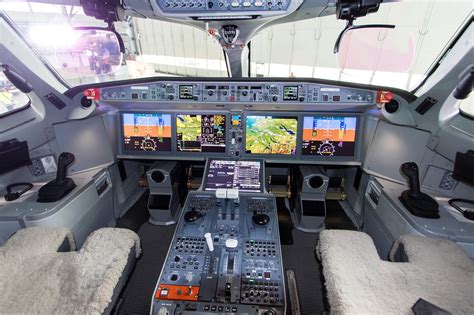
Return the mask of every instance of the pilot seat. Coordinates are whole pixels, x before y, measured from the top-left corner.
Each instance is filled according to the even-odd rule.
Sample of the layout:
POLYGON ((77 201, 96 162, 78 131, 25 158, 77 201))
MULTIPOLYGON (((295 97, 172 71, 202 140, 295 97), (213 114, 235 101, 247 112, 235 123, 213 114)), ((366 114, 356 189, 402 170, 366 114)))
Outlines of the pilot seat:
POLYGON ((107 314, 111 313, 122 289, 141 251, 139 238, 137 234, 130 230, 115 228, 103 228, 95 231, 88 237, 80 250, 75 251, 75 244, 70 231, 64 228, 31 227, 17 231, 0 250, 0 313, 47 314, 107 314), (63 251, 69 249, 73 251, 63 251))

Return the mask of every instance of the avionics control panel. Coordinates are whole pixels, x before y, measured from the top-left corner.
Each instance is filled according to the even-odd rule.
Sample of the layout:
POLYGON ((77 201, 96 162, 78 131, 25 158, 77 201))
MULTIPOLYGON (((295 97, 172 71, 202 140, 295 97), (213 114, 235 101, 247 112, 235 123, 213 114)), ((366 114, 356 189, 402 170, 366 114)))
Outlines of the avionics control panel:
POLYGON ((101 100, 106 101, 136 102, 152 104, 157 103, 167 103, 171 104, 180 103, 214 103, 218 104, 233 103, 258 104, 290 104, 294 103, 305 104, 336 104, 369 105, 375 104, 375 91, 312 83, 294 82, 277 83, 273 82, 184 82, 156 82, 148 84, 131 85, 101 88, 100 93, 101 100))
POLYGON ((208 161, 203 191, 190 192, 186 202, 153 296, 152 314, 206 314, 210 313, 259 314, 284 314, 285 306, 285 288, 278 225, 278 218, 274 196, 263 192, 263 160, 240 160, 216 159, 208 161), (222 197, 214 191, 218 188, 238 189, 240 194, 232 198, 222 197))
POLYGON ((203 12, 213 13, 218 12, 238 12, 261 11, 271 11, 286 10, 292 0, 270 0, 266 1, 258 0, 158 0, 157 3, 162 11, 167 13, 169 12, 173 13, 178 12, 182 13, 203 12))

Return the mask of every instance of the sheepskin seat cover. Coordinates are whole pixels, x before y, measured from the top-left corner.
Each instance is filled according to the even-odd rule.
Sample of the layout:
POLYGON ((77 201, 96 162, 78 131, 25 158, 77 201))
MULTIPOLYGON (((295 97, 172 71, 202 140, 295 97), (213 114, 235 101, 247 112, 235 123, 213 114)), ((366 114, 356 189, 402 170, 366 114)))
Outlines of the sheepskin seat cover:
POLYGON ((99 229, 89 236, 80 250, 76 252, 56 252, 50 241, 55 239, 59 242, 55 236, 66 231, 59 229, 33 229, 28 228, 17 232, 0 250, 0 313, 57 314, 102 314, 112 301, 114 290, 128 262, 131 251, 135 249, 134 255, 139 256, 141 250, 138 235, 132 231, 126 229, 110 228, 99 229))
POLYGON ((412 236, 403 236, 395 245, 403 244, 409 262, 398 262, 382 261, 378 255, 372 239, 366 234, 362 232, 335 230, 327 230, 320 233, 319 240, 316 251, 322 263, 328 298, 332 313, 337 314, 413 314, 411 307, 421 298, 454 314, 474 314, 474 262, 459 245, 450 241, 431 238, 412 236))

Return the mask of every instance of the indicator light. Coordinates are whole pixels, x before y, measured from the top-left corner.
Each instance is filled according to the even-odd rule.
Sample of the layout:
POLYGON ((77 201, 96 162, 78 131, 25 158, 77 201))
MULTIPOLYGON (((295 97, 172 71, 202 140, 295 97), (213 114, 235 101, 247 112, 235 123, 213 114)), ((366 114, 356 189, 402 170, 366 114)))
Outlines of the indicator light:
POLYGON ((377 103, 388 103, 392 100, 394 96, 392 92, 388 91, 384 91, 380 90, 382 91, 377 91, 377 95, 376 100, 377 103))
POLYGON ((97 88, 89 88, 91 89, 86 89, 83 93, 86 98, 88 99, 95 100, 99 100, 100 98, 100 90, 97 88))

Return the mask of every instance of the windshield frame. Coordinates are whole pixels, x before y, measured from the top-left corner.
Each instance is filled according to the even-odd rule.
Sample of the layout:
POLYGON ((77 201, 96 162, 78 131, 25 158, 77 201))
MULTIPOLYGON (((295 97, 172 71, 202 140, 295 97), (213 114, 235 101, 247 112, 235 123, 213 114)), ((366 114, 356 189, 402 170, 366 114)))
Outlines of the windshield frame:
POLYGON ((67 82, 57 71, 47 60, 47 59, 40 54, 37 49, 34 48, 26 39, 16 24, 9 16, 4 10, 0 9, 0 19, 3 19, 8 25, 21 39, 41 62, 53 75, 68 91, 71 87, 67 82))
POLYGON ((472 23, 474 23, 474 18, 473 11, 471 11, 471 14, 467 16, 464 22, 460 26, 449 42, 446 45, 436 59, 428 69, 426 73, 426 77, 420 82, 418 86, 410 91, 411 93, 416 94, 434 73, 438 68, 454 46, 457 44, 462 36, 467 30, 472 23))

